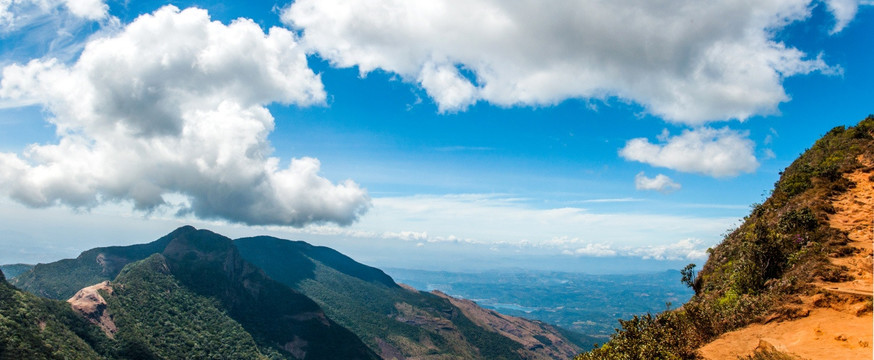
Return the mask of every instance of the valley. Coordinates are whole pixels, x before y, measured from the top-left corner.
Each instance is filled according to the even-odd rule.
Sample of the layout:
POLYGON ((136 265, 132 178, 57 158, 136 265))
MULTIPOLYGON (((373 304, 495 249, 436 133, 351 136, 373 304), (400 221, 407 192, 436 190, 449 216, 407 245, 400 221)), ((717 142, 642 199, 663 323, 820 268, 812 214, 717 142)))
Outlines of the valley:
POLYGON ((617 320, 647 313, 663 311, 668 306, 675 308, 680 306, 692 296, 693 291, 680 282, 681 276, 680 271, 669 271, 643 274, 597 275, 574 273, 536 271, 464 273, 388 268, 384 270, 397 281, 424 291, 438 290, 454 297, 472 300, 480 306, 505 314, 537 320, 556 325, 579 334, 587 348, 595 343, 603 343, 619 324, 617 320))

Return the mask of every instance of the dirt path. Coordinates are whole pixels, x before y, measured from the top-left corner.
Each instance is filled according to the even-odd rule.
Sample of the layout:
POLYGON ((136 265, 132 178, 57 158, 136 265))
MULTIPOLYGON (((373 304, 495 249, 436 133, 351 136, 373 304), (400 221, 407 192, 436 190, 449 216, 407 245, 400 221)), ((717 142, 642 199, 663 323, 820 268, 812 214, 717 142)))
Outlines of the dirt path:
POLYGON ((729 359, 734 360, 741 356, 751 355, 762 342, 772 345, 779 351, 805 359, 817 360, 822 359, 872 359, 872 318, 870 314, 860 317, 831 309, 814 309, 808 317, 789 321, 765 324, 755 324, 734 332, 728 333, 700 349, 700 354, 706 359, 729 359))
POLYGON ((740 356, 750 356, 757 348, 772 347, 778 351, 804 359, 874 359, 874 330, 874 319, 869 309, 872 296, 872 273, 874 269, 872 262, 874 240, 874 171, 870 171, 874 159, 858 158, 867 167, 846 176, 857 185, 834 200, 832 204, 836 211, 829 219, 830 226, 848 233, 849 245, 858 249, 854 255, 842 257, 832 256, 829 260, 836 265, 847 267, 854 280, 837 283, 815 283, 818 287, 840 298, 840 301, 820 301, 826 297, 822 293, 803 300, 813 307, 807 317, 792 320, 762 324, 754 324, 742 329, 724 334, 699 350, 704 359, 736 359, 740 356))
MULTIPOLYGON (((836 211, 829 219, 831 227, 847 232, 850 240, 849 245, 859 250, 854 256, 842 257, 830 257, 832 264, 849 267, 849 272, 855 279, 851 281, 838 283, 821 283, 816 285, 827 290, 831 290, 835 288, 848 292, 872 294, 872 272, 874 268, 872 261, 872 246, 874 246, 874 181, 870 178, 874 175, 874 171, 863 171, 863 168, 845 176, 855 183, 856 187, 844 193, 832 203, 836 211)), ((864 165, 869 168, 874 165, 874 160, 861 157, 857 159, 864 165)))

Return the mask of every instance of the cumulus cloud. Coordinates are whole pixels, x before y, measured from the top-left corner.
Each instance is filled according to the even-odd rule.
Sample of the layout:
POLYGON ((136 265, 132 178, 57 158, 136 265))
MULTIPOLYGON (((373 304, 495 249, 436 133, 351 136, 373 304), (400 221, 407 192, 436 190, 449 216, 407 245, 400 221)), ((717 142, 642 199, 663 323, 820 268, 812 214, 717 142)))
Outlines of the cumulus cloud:
POLYGON ((646 163, 653 166, 662 167, 684 172, 698 173, 715 177, 725 177, 736 176, 743 172, 749 173, 758 168, 759 164, 754 154, 755 144, 748 138, 748 134, 725 128, 718 129, 707 127, 692 130, 685 130, 678 136, 669 136, 666 131, 659 137, 660 143, 651 144, 647 138, 637 138, 629 140, 619 153, 624 159, 646 163))
POLYGON ((653 178, 647 177, 644 172, 640 172, 635 177, 635 186, 637 190, 657 191, 664 193, 670 193, 680 189, 681 185, 675 182, 665 175, 659 174, 653 178))
POLYGON ((0 82, 0 106, 42 105, 51 115, 48 119, 57 129, 58 143, 30 146, 20 154, 0 153, 0 192, 30 206, 41 207, 62 204, 86 209, 105 202, 131 201, 137 209, 148 211, 165 205, 169 196, 181 195, 188 200, 181 210, 203 218, 223 219, 249 224, 303 225, 322 222, 350 224, 370 206, 366 191, 350 180, 335 184, 319 175, 320 162, 313 158, 292 159, 286 167, 274 156, 267 137, 274 127, 274 118, 265 106, 271 103, 303 105, 322 104, 326 97, 320 78, 308 68, 305 54, 289 30, 274 27, 266 33, 251 20, 237 20, 228 25, 212 21, 205 10, 165 7, 136 19, 116 35, 90 40, 78 60, 70 66, 55 60, 35 60, 23 65, 11 65, 4 68, 0 82))
MULTIPOLYGON (((830 71, 828 64, 780 41, 774 36, 788 24, 809 18, 812 0, 714 1, 685 0, 668 2, 632 0, 583 2, 571 0, 551 1, 548 7, 539 1, 461 0, 412 1, 402 0, 297 0, 281 12, 283 22, 302 33, 301 43, 337 67, 356 67, 364 74, 379 69, 396 74, 421 86, 436 103, 440 112, 459 111, 480 100, 501 106, 550 105, 571 98, 602 98, 615 97, 640 103, 649 112, 675 122, 698 125, 708 121, 747 117, 776 112, 779 103, 790 100, 781 83, 785 77, 817 71, 830 71)), ((841 29, 854 15, 850 0, 832 0, 828 3, 841 29)))

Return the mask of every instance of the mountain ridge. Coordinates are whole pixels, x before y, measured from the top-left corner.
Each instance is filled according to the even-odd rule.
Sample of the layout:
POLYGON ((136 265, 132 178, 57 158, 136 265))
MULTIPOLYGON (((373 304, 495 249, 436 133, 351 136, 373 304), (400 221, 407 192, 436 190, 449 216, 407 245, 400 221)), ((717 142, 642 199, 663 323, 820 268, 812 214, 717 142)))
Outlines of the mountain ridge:
POLYGON ((470 317, 450 300, 436 295, 403 288, 381 270, 362 264, 330 248, 265 236, 233 240, 207 230, 184 226, 154 241, 143 244, 97 248, 85 251, 76 258, 35 266, 12 281, 32 293, 68 301, 79 317, 90 321, 91 331, 101 333, 111 343, 94 350, 106 358, 145 358, 184 357, 214 353, 204 347, 192 347, 189 352, 167 349, 197 338, 233 353, 241 351, 257 358, 346 358, 429 359, 456 358, 475 359, 550 358, 542 354, 551 352, 571 356, 580 350, 552 328, 518 318, 512 321, 531 333, 522 343, 470 317), (210 330, 218 323, 252 342, 223 341, 223 333, 210 330), (174 334, 169 343, 153 334, 164 332, 163 327, 174 334), (344 353, 331 349, 337 344, 352 352, 344 353), (207 319, 193 322, 172 316, 207 319), (157 294, 169 294, 172 301, 157 294))

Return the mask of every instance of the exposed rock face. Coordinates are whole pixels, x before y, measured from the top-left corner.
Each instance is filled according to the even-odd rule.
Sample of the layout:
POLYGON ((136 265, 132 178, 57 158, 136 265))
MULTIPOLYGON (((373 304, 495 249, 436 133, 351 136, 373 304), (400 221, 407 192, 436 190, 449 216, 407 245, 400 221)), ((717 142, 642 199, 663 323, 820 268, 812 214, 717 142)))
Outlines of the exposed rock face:
POLYGON ((469 300, 455 298, 438 291, 432 291, 436 295, 448 299, 451 303, 462 311, 464 315, 480 326, 498 333, 524 346, 519 355, 524 359, 548 359, 571 358, 581 350, 564 341, 562 336, 552 327, 544 323, 501 314, 481 307, 474 302, 469 300))
POLYGON ((81 314, 91 322, 97 325, 105 332, 108 337, 113 338, 115 333, 117 332, 117 328, 111 316, 106 312, 107 304, 104 298, 100 295, 99 290, 102 290, 112 295, 113 289, 108 280, 104 282, 84 288, 77 292, 74 296, 66 301, 71 304, 72 309, 81 314))

